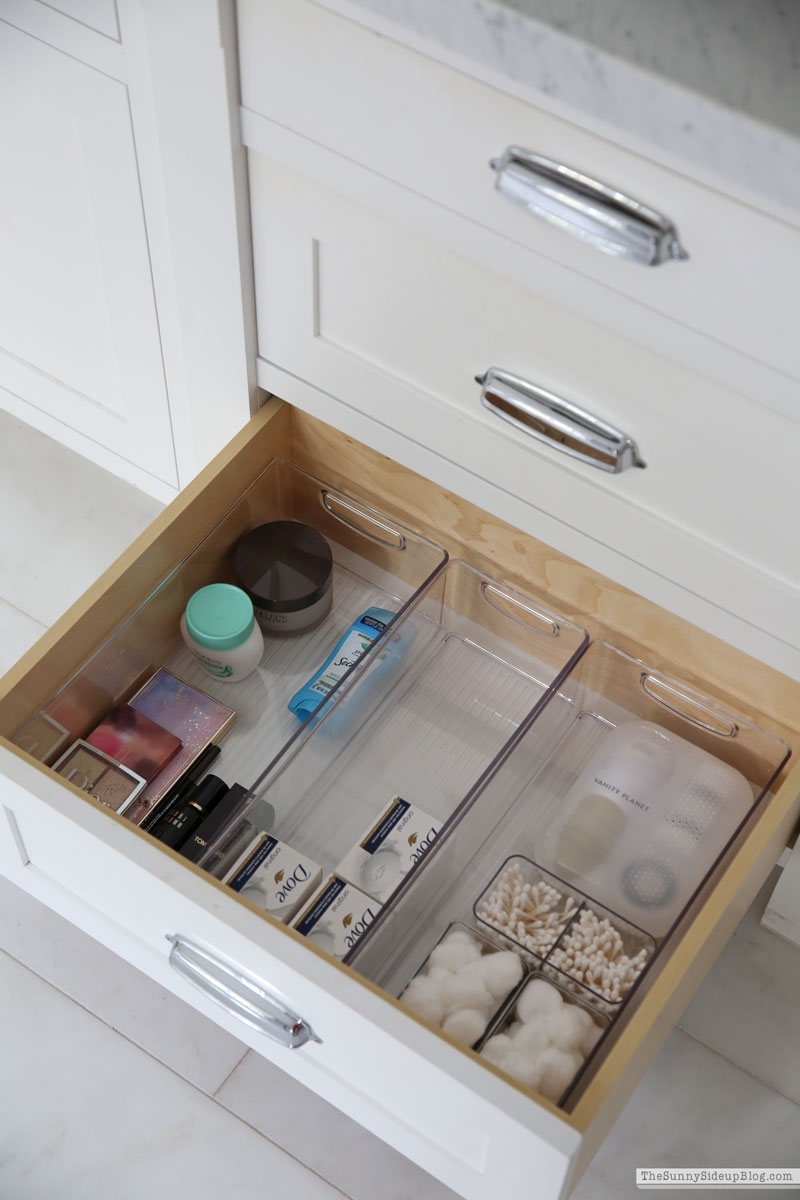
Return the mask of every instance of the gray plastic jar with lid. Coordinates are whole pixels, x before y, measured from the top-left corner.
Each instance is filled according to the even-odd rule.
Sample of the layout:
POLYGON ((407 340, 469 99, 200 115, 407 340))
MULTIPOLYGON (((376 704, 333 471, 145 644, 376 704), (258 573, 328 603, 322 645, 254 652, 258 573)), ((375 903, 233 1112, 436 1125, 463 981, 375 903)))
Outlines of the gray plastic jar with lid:
POLYGON ((316 529, 301 522, 286 520, 266 523, 249 530, 237 542, 234 552, 234 569, 239 585, 252 600, 257 621, 264 633, 275 635, 292 635, 309 631, 318 625, 329 613, 332 602, 333 556, 329 543, 316 529))

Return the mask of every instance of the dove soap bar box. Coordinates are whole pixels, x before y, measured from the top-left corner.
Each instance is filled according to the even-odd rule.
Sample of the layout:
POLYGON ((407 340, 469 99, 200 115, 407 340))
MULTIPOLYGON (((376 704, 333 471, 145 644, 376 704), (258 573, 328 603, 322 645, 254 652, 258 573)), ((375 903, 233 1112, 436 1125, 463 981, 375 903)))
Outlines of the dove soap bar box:
POLYGON ((434 841, 442 825, 422 810, 397 796, 388 807, 363 835, 339 863, 336 872, 382 903, 388 899, 398 884, 426 852, 434 841))
POLYGON ((289 922, 320 882, 323 872, 318 864, 269 834, 261 834, 251 843, 233 866, 224 881, 234 890, 271 915, 284 922, 289 922))
POLYGON ((335 873, 326 882, 311 899, 301 913, 292 923, 292 927, 317 946, 339 959, 344 958, 370 926, 380 911, 382 905, 335 873))

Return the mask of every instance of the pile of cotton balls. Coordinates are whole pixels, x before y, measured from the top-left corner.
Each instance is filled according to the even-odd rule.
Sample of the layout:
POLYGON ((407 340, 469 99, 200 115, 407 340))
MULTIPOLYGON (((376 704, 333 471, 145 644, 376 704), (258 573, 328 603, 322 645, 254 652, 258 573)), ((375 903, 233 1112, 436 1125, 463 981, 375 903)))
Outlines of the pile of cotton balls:
POLYGON ((523 989, 515 1006, 515 1019, 506 1031, 491 1037, 480 1053, 512 1077, 529 1086, 554 1102, 559 1099, 604 1031, 587 1010, 576 1004, 565 1002, 560 991, 543 979, 535 978, 523 989))
POLYGON ((514 951, 485 952, 487 947, 465 928, 455 926, 431 952, 422 971, 412 979, 400 997, 403 1003, 459 1041, 472 1045, 484 1032, 490 1017, 520 980, 523 973, 522 961, 514 951))

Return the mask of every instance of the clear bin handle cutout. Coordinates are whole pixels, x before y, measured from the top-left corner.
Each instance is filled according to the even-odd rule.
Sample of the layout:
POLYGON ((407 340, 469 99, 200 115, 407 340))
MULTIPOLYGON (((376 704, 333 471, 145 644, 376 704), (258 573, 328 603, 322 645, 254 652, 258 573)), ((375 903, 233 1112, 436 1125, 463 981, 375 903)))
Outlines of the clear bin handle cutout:
POLYGON ((683 692, 665 680, 647 672, 642 672, 640 678, 643 689, 651 698, 677 715, 691 722, 704 730, 721 737, 734 738, 738 736, 739 727, 735 721, 722 712, 709 707, 698 697, 689 691, 683 692))
POLYGON ((559 624, 548 614, 542 612, 529 603, 506 592, 485 580, 481 585, 483 597, 490 605, 508 619, 526 627, 543 636, 550 637, 559 637, 559 624), (503 605, 512 605, 526 616, 507 610, 503 605), (532 617, 534 621, 525 618, 532 617))
POLYGON ((405 550, 407 545, 405 536, 372 513, 368 510, 323 488, 320 493, 322 504, 331 516, 357 531, 384 545, 394 549, 405 550), (344 513, 337 511, 337 507, 343 509, 344 513))

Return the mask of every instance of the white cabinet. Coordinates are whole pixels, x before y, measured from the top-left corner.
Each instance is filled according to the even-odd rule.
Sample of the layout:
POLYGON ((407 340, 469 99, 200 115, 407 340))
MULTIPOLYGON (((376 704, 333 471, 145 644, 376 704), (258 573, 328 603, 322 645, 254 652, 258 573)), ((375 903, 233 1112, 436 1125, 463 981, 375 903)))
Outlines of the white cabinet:
MULTIPOLYGON (((792 489, 800 430, 783 416, 559 305, 544 291, 522 286, 333 191, 252 151, 250 177, 260 359, 307 381, 406 441, 406 463, 421 471, 420 446, 533 507, 541 517, 529 530, 578 556, 588 555, 575 536, 594 543, 593 565, 663 603, 665 578, 685 591, 684 614, 786 671, 800 677, 798 536, 774 518, 792 489), (647 466, 614 474, 566 455, 558 442, 542 442, 483 407, 477 377, 494 365, 579 405, 634 437, 647 466), (631 563, 649 579, 631 578, 631 563)), ((370 440, 365 426, 356 435, 370 440)))
POLYGON ((4 166, 0 183, 0 271, 4 280, 0 300, 0 383, 20 416, 28 405, 175 487, 177 478, 159 334, 127 90, 123 84, 5 23, 0 29, 0 152, 4 166))
POLYGON ((244 157, 232 121, 237 99, 235 25, 232 0, 163 3, 153 0, 73 0, 52 6, 33 0, 5 0, 0 21, 0 146, 2 153, 0 248, 0 405, 162 500, 170 500, 246 421, 255 405, 252 298, 244 157))
POLYGON ((792 502, 800 436, 795 397, 799 372, 784 266, 800 245, 798 228, 551 113, 313 4, 278 0, 240 0, 242 131, 248 149, 260 383, 450 487, 453 466, 466 469, 472 479, 469 495, 510 521, 521 522, 515 503, 525 501, 529 531, 798 679, 799 533, 776 516, 792 502), (690 251, 689 259, 650 267, 608 255, 512 203, 496 191, 488 159, 516 140, 622 188, 674 217, 690 251), (647 467, 612 475, 565 454, 556 437, 548 443, 531 436, 537 420, 509 422, 483 406, 475 378, 500 367, 634 437, 647 467), (283 48, 273 72, 262 71, 272 30, 283 48))
MULTIPOLYGON (((720 340, 719 314, 697 293, 702 320, 683 328, 679 274, 657 302, 645 294, 665 277, 627 276, 531 225, 493 193, 482 157, 484 193, 472 192, 466 120, 452 172, 434 120, 420 146, 441 155, 431 173, 406 139, 404 159, 385 154, 381 115, 357 112, 341 80, 359 80, 359 52, 346 21, 314 43, 317 61, 305 60, 301 12, 322 22, 317 5, 261 0, 241 4, 258 37, 245 37, 241 57, 259 113, 246 111, 253 249, 237 183, 241 147, 232 102, 233 4, 118 0, 120 31, 129 78, 124 83, 9 25, 1 25, 9 68, 0 77, 5 174, 0 259, 6 279, 0 382, 12 399, 94 439, 168 486, 184 482, 185 437, 196 424, 207 447, 242 424, 252 376, 305 412, 271 402, 33 654, 0 688, 0 756, 6 809, 0 835, 2 869, 467 1196, 486 1200, 536 1179, 543 1197, 561 1196, 590 1157, 778 855, 797 810, 797 772, 737 843, 690 915, 672 954, 573 1112, 561 1112, 498 1075, 409 1015, 397 1003, 26 758, 11 741, 44 703, 217 521, 274 456, 285 456, 400 514, 460 555, 537 586, 599 637, 612 633, 644 656, 679 662, 686 678, 732 704, 743 695, 752 717, 796 740, 800 660, 792 613, 799 584, 778 529, 797 453, 782 390, 755 413, 757 382, 795 370, 785 321, 739 352, 737 331, 720 340), (606 477, 527 440, 480 409, 475 372, 504 366, 595 408, 639 439, 649 470, 606 477), (167 935, 178 933, 200 942, 284 994, 325 1037, 291 1055, 215 1010, 169 969, 167 935), (296 68, 274 87, 267 65, 280 59, 291 18, 296 68), (258 350, 248 331, 250 274, 257 288, 258 350), (749 496, 739 485, 752 461, 763 479, 749 496), (318 128, 314 105, 331 96, 329 121, 318 128), (333 63, 330 83, 315 93, 310 67, 323 76, 333 63), (308 105, 285 106, 292 85, 308 105)), ((382 113, 392 106, 389 65, 401 75, 405 53, 383 45, 384 71, 369 70, 382 113)), ((470 80, 417 75, 418 88, 456 104, 470 80)), ((714 205, 681 179, 669 179, 670 200, 714 205)), ((764 288, 794 233, 776 225, 764 288)), ((490 154, 504 149, 489 106, 480 113, 490 154)), ((724 247, 719 237, 702 275, 708 297, 724 247)), ((104 22, 102 3, 60 7, 104 22)), ((629 190, 636 195, 636 161, 623 155, 629 190)))

